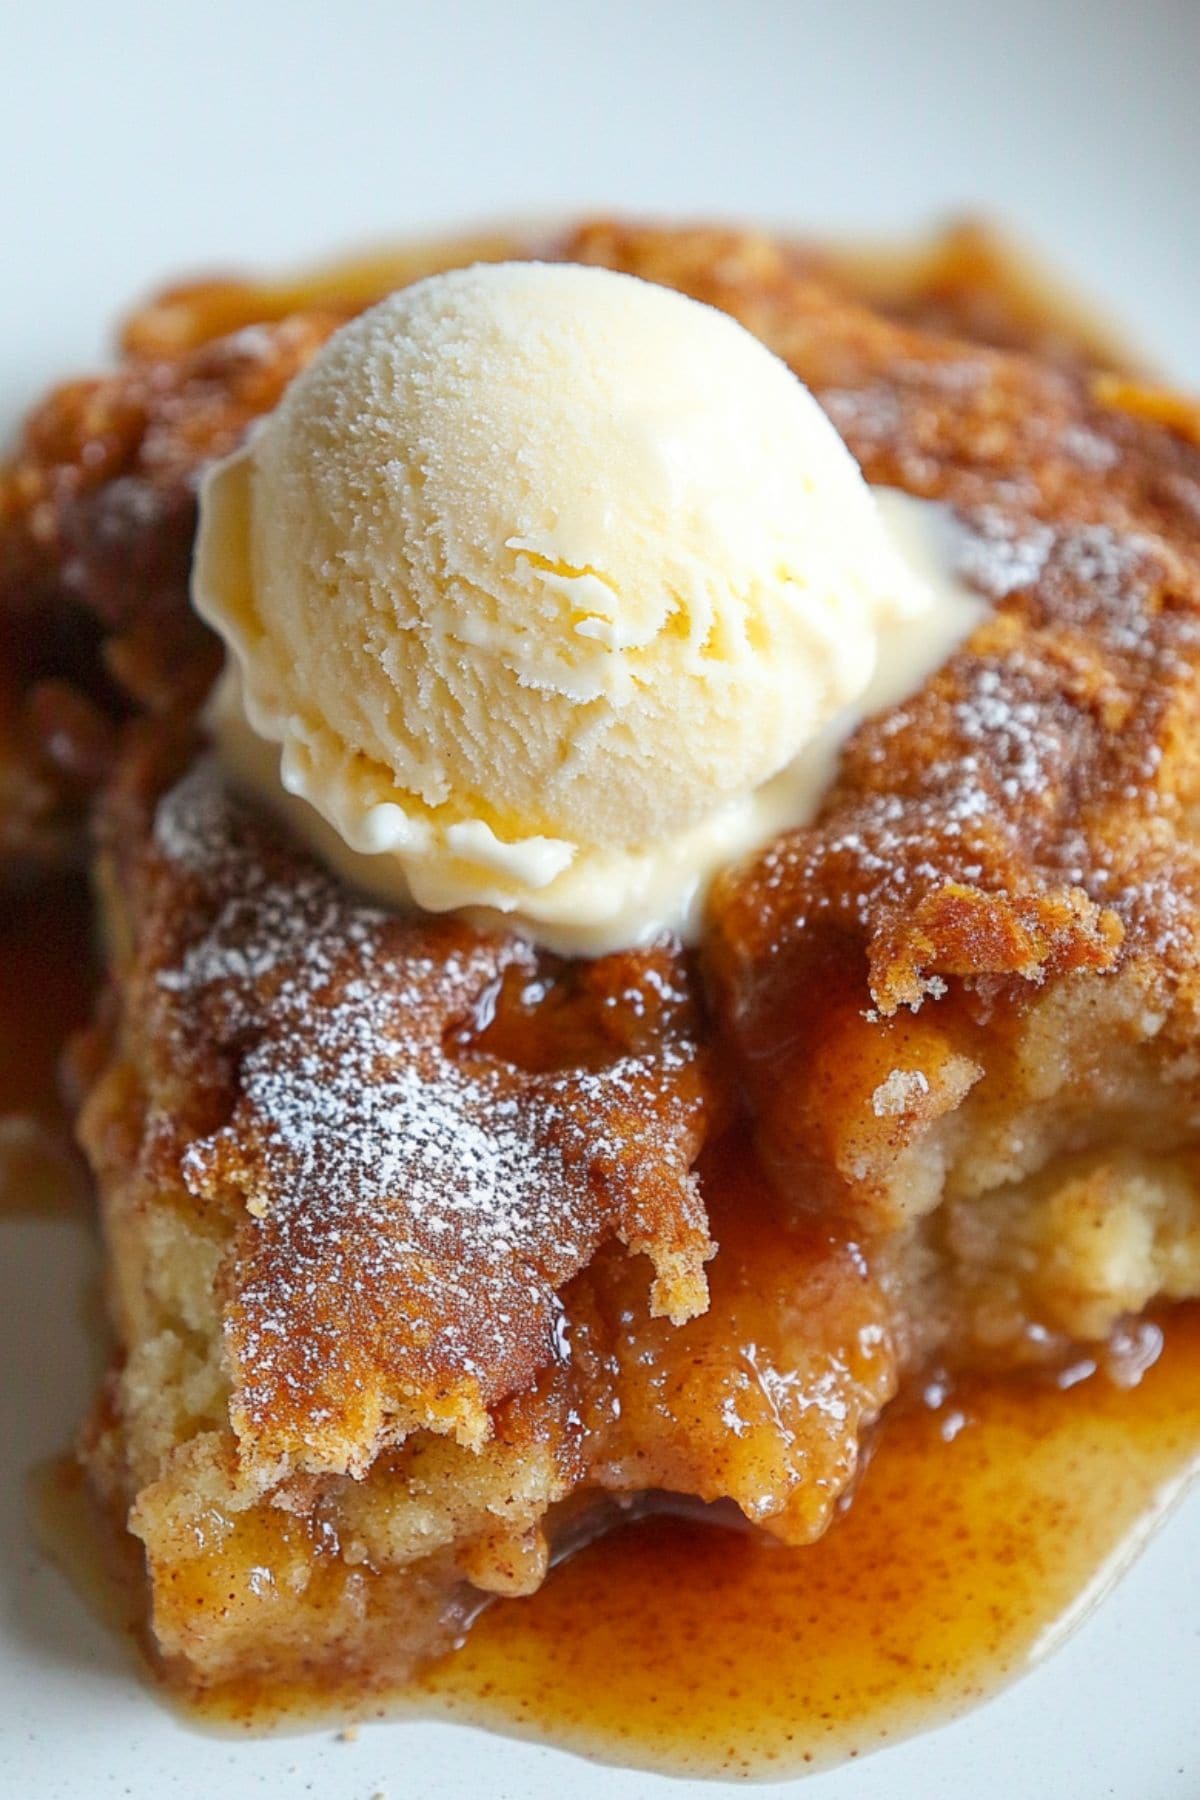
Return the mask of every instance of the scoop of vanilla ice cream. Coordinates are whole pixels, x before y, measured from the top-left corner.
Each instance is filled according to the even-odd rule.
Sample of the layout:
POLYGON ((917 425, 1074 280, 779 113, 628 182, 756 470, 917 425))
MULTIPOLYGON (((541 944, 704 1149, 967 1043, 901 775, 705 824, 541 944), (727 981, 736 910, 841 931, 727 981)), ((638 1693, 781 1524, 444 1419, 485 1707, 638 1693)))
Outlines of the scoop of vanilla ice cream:
POLYGON ((194 584, 195 603, 233 649, 239 686, 224 704, 278 750, 282 786, 315 809, 350 850, 370 858, 370 883, 434 907, 481 905, 551 923, 618 915, 637 894, 659 889, 651 864, 681 882, 715 821, 735 849, 737 809, 869 684, 881 625, 922 609, 927 599, 889 537, 857 465, 809 393, 779 360, 731 318, 674 292, 598 268, 517 263, 442 273, 399 292, 340 330, 239 453, 213 470, 204 487, 194 584))

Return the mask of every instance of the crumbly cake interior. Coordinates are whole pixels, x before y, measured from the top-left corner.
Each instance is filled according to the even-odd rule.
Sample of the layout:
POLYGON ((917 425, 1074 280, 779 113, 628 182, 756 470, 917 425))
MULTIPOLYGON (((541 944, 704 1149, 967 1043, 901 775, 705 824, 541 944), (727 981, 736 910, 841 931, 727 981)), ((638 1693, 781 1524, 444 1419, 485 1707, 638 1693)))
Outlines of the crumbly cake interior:
POLYGON ((100 1186, 118 1356, 82 1446, 92 1480, 145 1544, 159 1653, 188 1682, 325 1673, 388 1681, 455 1638, 484 1595, 536 1588, 552 1553, 656 1495, 694 1498, 797 1544, 827 1528, 883 1406, 921 1371, 1054 1363, 1083 1342, 1133 1341, 1147 1304, 1200 1294, 1200 1192, 1196 814, 1200 576, 1200 413, 1093 364, 1089 345, 1035 329, 973 270, 956 318, 951 264, 881 312, 856 303, 839 271, 760 237, 596 224, 568 234, 553 250, 664 281, 733 312, 811 386, 871 478, 957 509, 965 576, 992 605, 982 627, 921 692, 855 733, 817 819, 721 877, 698 955, 673 943, 577 964, 447 921, 405 921, 365 905, 225 790, 190 723, 215 659, 183 595, 197 466, 230 446, 365 291, 298 312, 296 294, 226 286, 171 297, 133 323, 119 374, 51 398, 0 485, 0 612, 18 647, 41 620, 84 621, 73 668, 13 651, 5 830, 29 866, 69 854, 81 806, 103 785, 97 834, 113 992, 82 1063, 93 1077, 80 1128, 100 1186), (1020 344, 1032 355, 947 335, 933 322, 1020 344))

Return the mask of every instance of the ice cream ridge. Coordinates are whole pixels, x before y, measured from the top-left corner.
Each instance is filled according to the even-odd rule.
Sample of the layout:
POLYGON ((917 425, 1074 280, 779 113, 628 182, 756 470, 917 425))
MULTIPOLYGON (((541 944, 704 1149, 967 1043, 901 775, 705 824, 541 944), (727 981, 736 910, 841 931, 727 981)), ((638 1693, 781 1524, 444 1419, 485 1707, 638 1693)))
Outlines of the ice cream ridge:
POLYGON ((202 490, 194 601, 233 653, 211 711, 219 746, 236 779, 276 805, 350 879, 395 903, 497 916, 558 948, 601 951, 671 928, 693 930, 707 883, 720 865, 811 810, 836 742, 883 687, 924 675, 970 622, 967 601, 945 609, 817 402, 780 360, 731 318, 680 294, 619 273, 570 265, 511 263, 441 273, 398 292, 339 331, 241 450, 211 471, 202 490))

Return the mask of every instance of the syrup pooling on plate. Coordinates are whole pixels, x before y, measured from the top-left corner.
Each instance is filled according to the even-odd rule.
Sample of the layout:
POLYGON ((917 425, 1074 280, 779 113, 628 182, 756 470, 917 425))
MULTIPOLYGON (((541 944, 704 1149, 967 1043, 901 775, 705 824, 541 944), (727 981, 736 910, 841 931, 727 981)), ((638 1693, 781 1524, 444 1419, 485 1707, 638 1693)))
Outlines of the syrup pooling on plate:
MULTIPOLYGON (((851 1504, 825 1536, 806 1548, 782 1549, 741 1530, 663 1511, 622 1523, 560 1564, 535 1596, 491 1602, 462 1646, 404 1691, 372 1695, 234 1684, 198 1699, 201 1718, 254 1731, 346 1717, 443 1715, 527 1735, 605 1759, 698 1776, 785 1777, 860 1755, 962 1712, 1023 1673, 1103 1596, 1200 1467, 1200 1308, 1176 1309, 1145 1330, 1151 1357, 1162 1330, 1162 1353, 1131 1387, 1140 1354, 1072 1367, 1064 1379, 1011 1376, 930 1386, 885 1420, 851 1504)), ((725 1256, 752 1267, 759 1236, 734 1143, 716 1171, 713 1222, 725 1256)), ((752 1315, 741 1354, 754 1360, 752 1315)))
POLYGON ((782 1778, 863 1754, 958 1715, 1024 1673, 1082 1619, 1135 1556, 1200 1466, 1199 1315, 1193 1308, 1166 1322, 1164 1355, 1138 1388, 1126 1391, 1100 1376, 1069 1390, 1014 1379, 968 1384, 933 1412, 915 1408, 888 1420, 849 1509, 816 1545, 791 1551, 689 1520, 659 1517, 624 1528, 560 1567, 528 1602, 496 1605, 480 1619, 462 1650, 433 1668, 419 1686, 449 1716, 550 1740, 581 1752, 679 1774, 782 1778))
POLYGON ((70 1122, 62 1091, 60 1056, 68 1033, 85 1022, 92 999, 91 902, 81 881, 62 876, 47 890, 0 893, 0 1211, 43 1211, 82 1204, 85 1178, 73 1145, 70 1122))

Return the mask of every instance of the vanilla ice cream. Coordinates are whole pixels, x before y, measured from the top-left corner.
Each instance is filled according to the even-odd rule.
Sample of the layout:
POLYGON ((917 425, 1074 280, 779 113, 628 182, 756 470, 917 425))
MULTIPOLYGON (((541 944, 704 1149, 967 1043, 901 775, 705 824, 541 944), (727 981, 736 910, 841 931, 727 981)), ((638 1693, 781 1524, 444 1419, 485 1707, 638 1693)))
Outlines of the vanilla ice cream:
POLYGON ((746 846, 762 828, 761 794, 869 687, 881 632, 930 609, 931 595, 899 553, 855 462, 809 393, 777 358, 729 317, 669 290, 597 268, 523 263, 482 266, 435 276, 398 293, 341 329, 240 452, 213 471, 204 487, 194 586, 197 608, 225 636, 234 660, 214 712, 224 746, 246 780, 297 797, 296 817, 358 881, 426 907, 498 909, 550 941, 602 948, 681 921, 713 866, 746 846))

